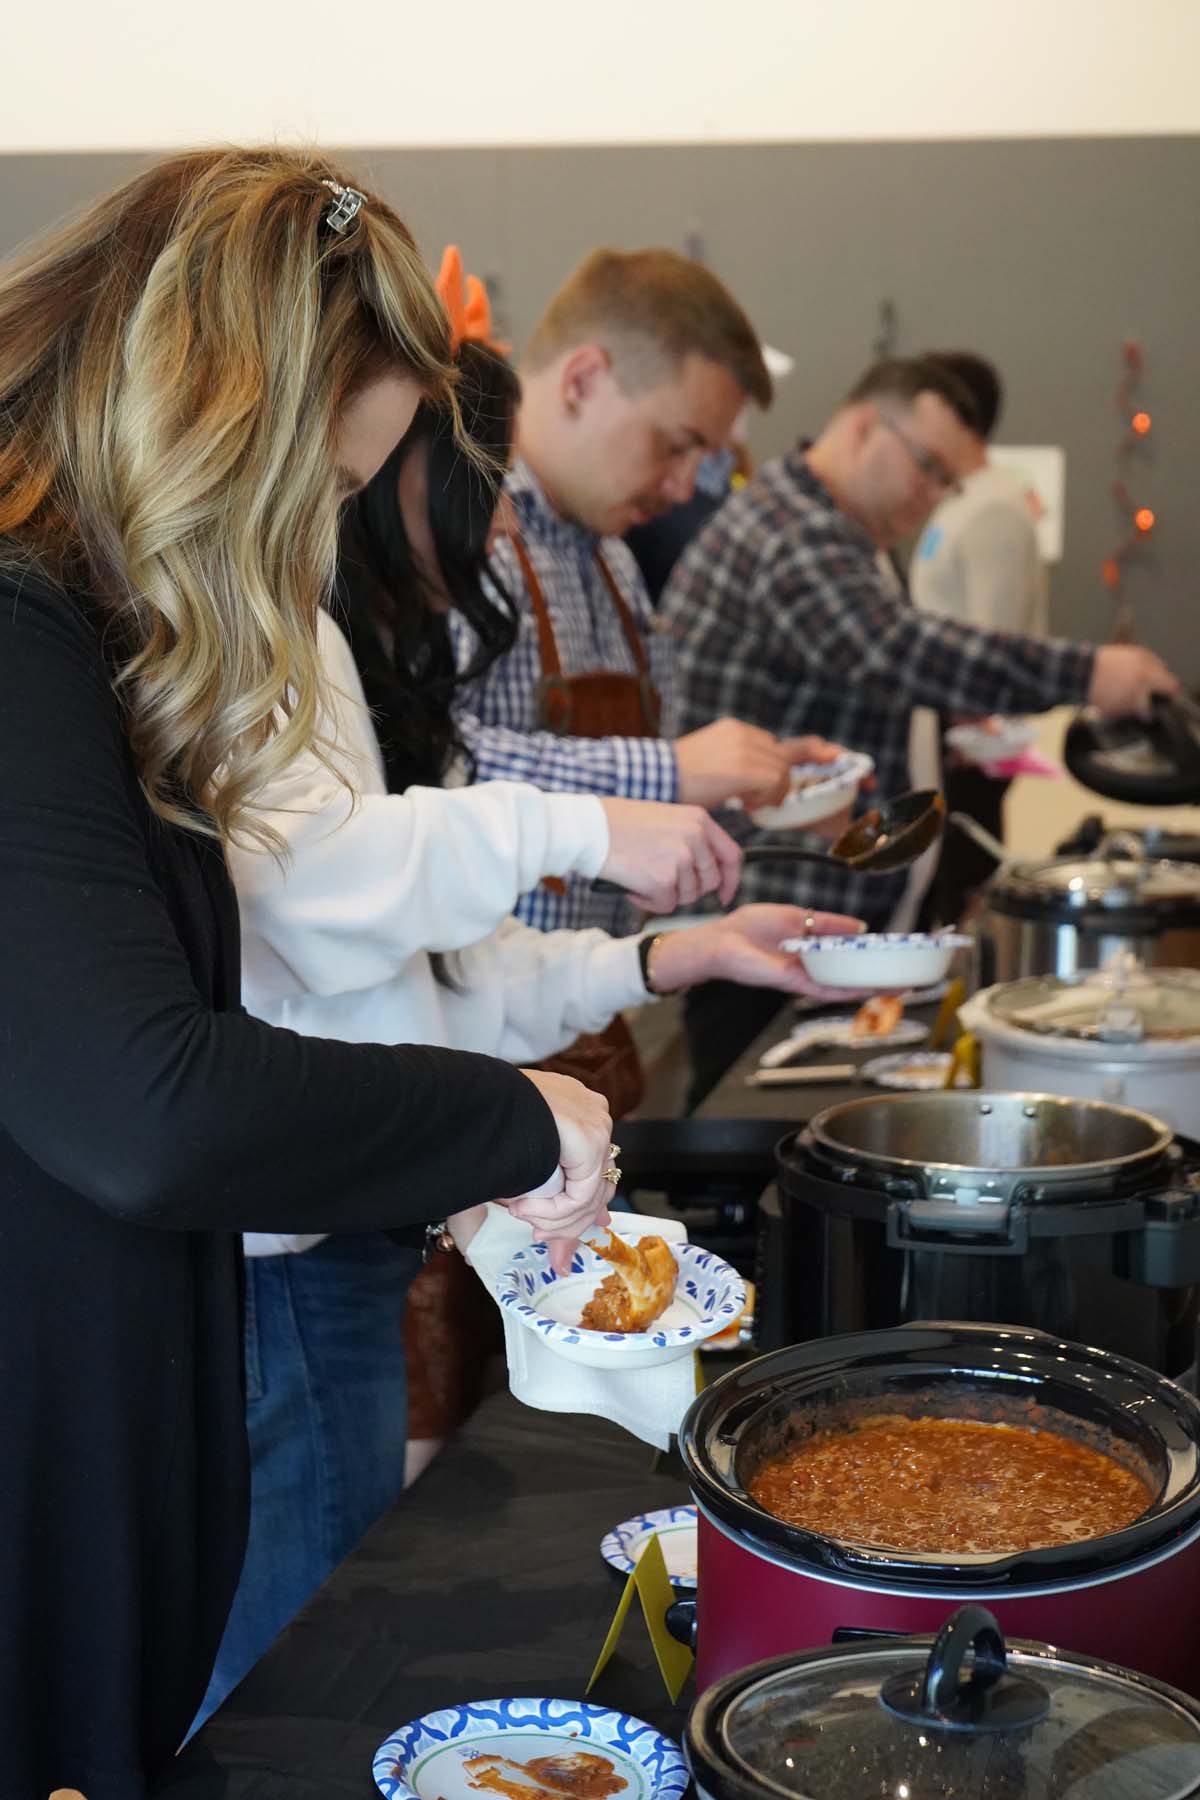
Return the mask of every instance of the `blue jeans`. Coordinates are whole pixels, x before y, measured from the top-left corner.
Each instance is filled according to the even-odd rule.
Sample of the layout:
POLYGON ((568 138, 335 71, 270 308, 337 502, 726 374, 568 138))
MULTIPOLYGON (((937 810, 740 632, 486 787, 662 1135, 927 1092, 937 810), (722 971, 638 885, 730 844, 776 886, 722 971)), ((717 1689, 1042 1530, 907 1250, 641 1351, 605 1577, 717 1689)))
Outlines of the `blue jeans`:
POLYGON ((248 1431, 251 1450, 251 1524, 245 1562, 210 1684, 193 1731, 241 1680, 329 1574, 403 1490, 407 1418, 405 1366, 401 1329, 406 1292, 422 1263, 419 1249, 400 1247, 381 1233, 331 1236, 307 1252, 246 1259, 245 1339, 248 1431))

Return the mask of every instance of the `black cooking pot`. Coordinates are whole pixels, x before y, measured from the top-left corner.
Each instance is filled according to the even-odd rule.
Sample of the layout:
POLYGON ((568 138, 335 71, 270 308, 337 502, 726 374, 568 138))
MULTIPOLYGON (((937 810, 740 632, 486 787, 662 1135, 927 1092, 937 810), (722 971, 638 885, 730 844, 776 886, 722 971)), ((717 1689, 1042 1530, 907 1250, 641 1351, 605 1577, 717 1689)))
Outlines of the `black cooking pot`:
POLYGON ((758 1268, 761 1348, 837 1332, 893 1326, 915 1318, 998 1320, 1096 1344, 1173 1375, 1188 1372, 1196 1356, 1196 1284, 1200 1283, 1200 1193, 1193 1181, 1200 1151, 1148 1114, 1102 1102, 1038 1094, 941 1092, 876 1096, 828 1108, 778 1146, 777 1193, 763 1199, 758 1268))

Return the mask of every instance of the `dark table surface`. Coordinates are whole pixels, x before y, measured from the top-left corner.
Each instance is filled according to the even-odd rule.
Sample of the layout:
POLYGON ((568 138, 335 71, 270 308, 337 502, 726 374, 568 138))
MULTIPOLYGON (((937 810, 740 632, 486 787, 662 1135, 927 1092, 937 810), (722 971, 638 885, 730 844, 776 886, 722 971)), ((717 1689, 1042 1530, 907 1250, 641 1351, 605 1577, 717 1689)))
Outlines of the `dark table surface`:
MULTIPOLYGON (((474 1699, 519 1695, 581 1698, 620 1594, 623 1581, 599 1556, 600 1539, 615 1525, 635 1514, 689 1499, 681 1468, 617 1428, 596 1419, 532 1412, 504 1393, 489 1398, 418 1481, 371 1531, 182 1755, 165 1793, 175 1800, 366 1800, 377 1791, 370 1771, 374 1752, 391 1731, 429 1710, 474 1699)), ((589 1699, 639 1716, 678 1740, 691 1689, 672 1707, 657 1671, 643 1619, 635 1603, 617 1651, 589 1699)))
MULTIPOLYGON (((378 1792, 370 1771, 381 1741, 405 1722, 441 1706, 508 1694, 580 1698, 620 1595, 621 1579, 599 1557, 599 1540, 620 1520, 689 1498, 681 1468, 615 1427, 596 1419, 534 1412, 502 1393, 487 1400, 426 1472, 364 1539, 178 1760, 172 1779, 160 1792, 174 1800, 364 1800, 378 1792)), ((737 1061, 699 1109, 698 1117, 801 1122, 828 1105, 876 1091, 862 1081, 761 1089, 745 1085, 762 1051, 785 1034, 794 1016, 789 1010, 777 1018, 737 1061)), ((639 1611, 633 1608, 618 1651, 589 1698, 638 1715, 678 1739, 690 1696, 690 1681, 677 1707, 667 1700, 639 1611)), ((877 1050, 818 1049, 808 1054, 813 1063, 861 1063, 877 1050)), ((932 1027, 936 1005, 907 1013, 932 1027)))
MULTIPOLYGON (((757 1069, 759 1057, 764 1051, 784 1038, 800 1015, 789 1007, 775 1018, 733 1064, 696 1111, 697 1118, 768 1119, 801 1123, 823 1109, 849 1100, 887 1091, 861 1079, 762 1087, 747 1084, 747 1077, 757 1069)), ((890 1053, 890 1046, 867 1045, 858 1050, 836 1045, 813 1047, 800 1059, 804 1066, 862 1065, 877 1055, 890 1053)), ((937 1003, 906 1008, 905 1017, 933 1029, 940 1007, 937 1003)), ((917 1052, 931 1048, 927 1041, 901 1047, 917 1052)), ((843 1005, 829 1010, 839 1016, 855 1008, 843 1005)), ((953 1034, 941 1048, 953 1048, 953 1034)))

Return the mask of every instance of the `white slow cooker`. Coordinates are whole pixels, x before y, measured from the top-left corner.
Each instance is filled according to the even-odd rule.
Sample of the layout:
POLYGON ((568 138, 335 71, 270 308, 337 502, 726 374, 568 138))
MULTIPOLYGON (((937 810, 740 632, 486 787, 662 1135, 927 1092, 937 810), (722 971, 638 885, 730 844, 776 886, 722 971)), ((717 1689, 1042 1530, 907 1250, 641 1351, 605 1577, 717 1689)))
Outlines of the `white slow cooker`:
POLYGON ((1071 977, 1045 975, 1004 983, 981 990, 959 1010, 961 1023, 981 1044, 983 1087, 992 1090, 1034 1090, 1111 1102, 1150 1112, 1184 1135, 1200 1137, 1200 972, 1187 969, 1146 969, 1125 952, 1103 969, 1071 977))

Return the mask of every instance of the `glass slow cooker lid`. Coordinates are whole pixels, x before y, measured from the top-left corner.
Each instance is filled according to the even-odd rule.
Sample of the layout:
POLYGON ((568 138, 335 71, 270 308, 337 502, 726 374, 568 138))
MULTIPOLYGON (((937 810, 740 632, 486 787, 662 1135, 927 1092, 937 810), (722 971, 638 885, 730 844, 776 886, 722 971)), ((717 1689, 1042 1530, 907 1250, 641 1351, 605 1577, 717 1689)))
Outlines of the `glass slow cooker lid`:
POLYGON ((1166 1041, 1200 1037, 1200 972, 1184 969, 1145 969, 1127 954, 1103 969, 1073 980, 1047 975, 1005 984, 992 994, 987 1005, 993 1017, 1012 1026, 1042 1035, 1112 1042, 1166 1041))
POLYGON ((699 1787, 731 1785, 797 1800, 1015 1800, 1181 1800, 1200 1793, 1200 1714, 1189 1700, 1162 1686, 1105 1665, 1031 1646, 1006 1650, 994 1619, 984 1609, 971 1605, 954 1614, 930 1651, 921 1645, 864 1645, 774 1668, 733 1694, 712 1722, 716 1767, 694 1769, 699 1787), (734 1776, 733 1784, 721 1783, 722 1768, 734 1776))

